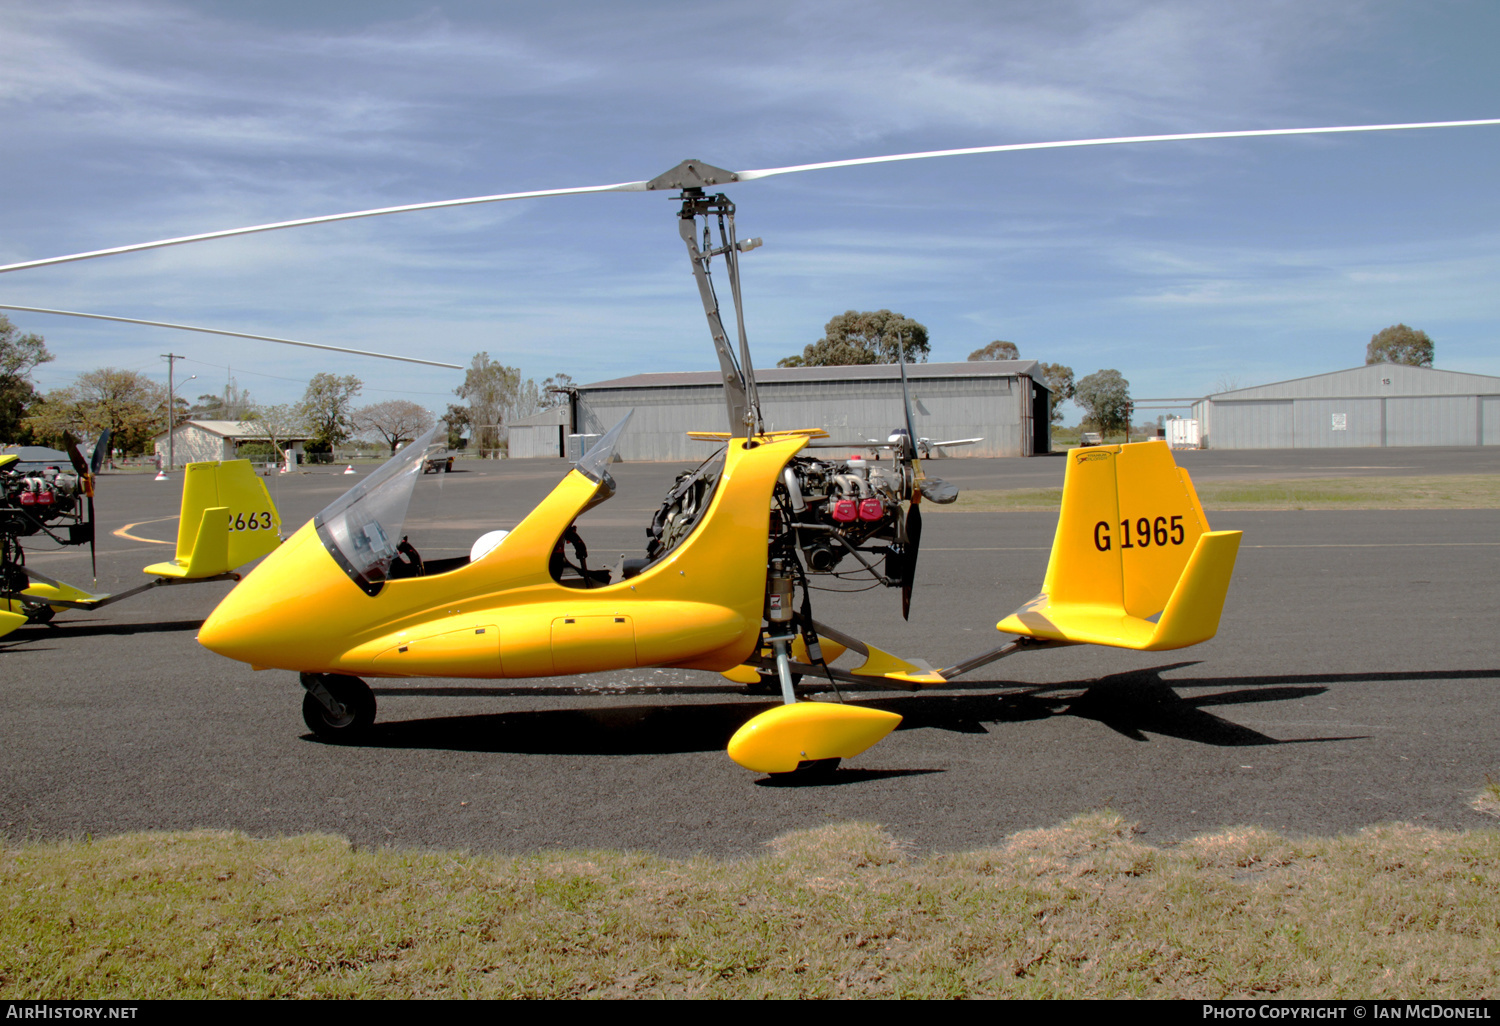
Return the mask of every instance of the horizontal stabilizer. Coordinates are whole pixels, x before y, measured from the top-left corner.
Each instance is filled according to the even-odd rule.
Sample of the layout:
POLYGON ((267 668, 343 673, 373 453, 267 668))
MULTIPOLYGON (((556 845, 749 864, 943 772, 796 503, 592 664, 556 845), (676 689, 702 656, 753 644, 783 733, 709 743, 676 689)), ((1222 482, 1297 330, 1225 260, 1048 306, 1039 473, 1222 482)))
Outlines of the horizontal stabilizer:
POLYGON ((910 661, 882 650, 824 624, 816 623, 815 628, 821 639, 830 640, 863 657, 865 661, 850 671, 854 677, 881 678, 904 684, 918 686, 931 686, 946 683, 945 679, 925 663, 910 661))
POLYGON ((1072 603, 1053 603, 1046 594, 1040 595, 996 625, 1001 631, 1045 640, 1103 645, 1146 651, 1160 651, 1187 647, 1211 639, 1216 633, 1241 538, 1239 531, 1218 531, 1201 535, 1178 585, 1156 622, 1131 615, 1118 607, 1072 603))
MULTIPOLYGON (((95 594, 65 583, 51 579, 41 580, 35 573, 28 571, 28 577, 34 578, 23 593, 29 597, 45 600, 58 600, 85 605, 99 603, 110 597, 107 593, 95 594)), ((64 607, 54 607, 58 612, 64 607)))

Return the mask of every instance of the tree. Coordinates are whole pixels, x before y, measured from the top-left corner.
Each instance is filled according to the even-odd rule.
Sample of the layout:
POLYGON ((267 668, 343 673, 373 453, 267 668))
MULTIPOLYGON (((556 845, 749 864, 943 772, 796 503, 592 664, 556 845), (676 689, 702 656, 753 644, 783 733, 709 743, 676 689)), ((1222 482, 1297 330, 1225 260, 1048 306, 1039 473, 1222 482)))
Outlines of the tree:
POLYGON ((1390 363, 1432 368, 1434 357, 1434 343, 1424 331, 1416 330, 1401 323, 1383 329, 1372 336, 1366 352, 1366 364, 1390 363))
MULTIPOLYGON (((903 346, 906 362, 926 362, 930 349, 927 328, 914 320, 888 310, 860 312, 850 310, 831 319, 825 327, 824 337, 804 348, 801 366, 818 366, 892 364, 898 362, 898 352, 903 346)), ((777 365, 790 365, 783 361, 777 365)))
POLYGON ((311 431, 311 444, 308 448, 326 451, 348 439, 355 430, 351 414, 352 401, 362 390, 362 380, 352 375, 341 377, 326 373, 319 373, 310 380, 301 402, 302 414, 311 431))
POLYGON ((966 360, 973 362, 984 361, 1014 360, 1019 359, 1019 351, 1017 346, 1013 343, 1001 340, 996 340, 981 348, 970 353, 966 360))
POLYGON ((550 409, 565 404, 568 400, 568 391, 574 388, 574 379, 568 374, 559 372, 543 381, 541 387, 542 394, 541 399, 543 409, 550 409))
POLYGON ((458 404, 448 404, 445 414, 440 418, 445 425, 447 432, 447 448, 451 450, 463 448, 466 443, 467 430, 470 425, 468 408, 458 404))
POLYGON ((788 368, 805 366, 806 362, 802 355, 798 354, 781 358, 777 363, 777 367, 788 368))
POLYGON ((1127 428, 1133 408, 1129 396, 1129 383, 1117 370, 1105 368, 1078 381, 1075 389, 1074 402, 1085 410, 1085 427, 1091 427, 1106 435, 1127 428))
POLYGON ((247 415, 257 407, 247 389, 237 388, 232 382, 227 384, 221 394, 201 394, 187 412, 188 419, 237 421, 246 419, 247 415))
POLYGON ((246 412, 244 419, 255 434, 266 439, 274 450, 276 458, 280 459, 290 439, 305 434, 307 426, 301 404, 279 404, 270 406, 258 406, 246 412))
POLYGON ((471 440, 480 449, 499 449, 500 429, 521 385, 520 369, 503 365, 491 359, 486 351, 474 355, 463 382, 454 392, 468 403, 468 423, 472 431, 471 440))
POLYGON ((1072 368, 1058 363, 1040 363, 1038 367, 1050 392, 1049 405, 1049 423, 1060 424, 1064 417, 1060 408, 1062 402, 1074 398, 1075 394, 1074 372, 1072 368))
POLYGON ((389 447, 393 455, 402 443, 411 441, 435 425, 434 417, 429 411, 417 404, 406 400, 388 400, 360 408, 353 415, 354 424, 362 433, 378 435, 389 447))
POLYGON ((18 442, 27 409, 39 400, 30 374, 37 366, 55 358, 47 351, 43 337, 35 334, 22 334, 6 316, 0 314, 0 439, 18 442))
POLYGON ((57 444, 66 430, 82 436, 95 435, 107 428, 112 432, 112 444, 131 454, 149 450, 156 432, 165 430, 167 419, 167 387, 134 371, 111 368, 103 368, 79 375, 72 386, 51 391, 30 412, 27 423, 36 437, 57 444))

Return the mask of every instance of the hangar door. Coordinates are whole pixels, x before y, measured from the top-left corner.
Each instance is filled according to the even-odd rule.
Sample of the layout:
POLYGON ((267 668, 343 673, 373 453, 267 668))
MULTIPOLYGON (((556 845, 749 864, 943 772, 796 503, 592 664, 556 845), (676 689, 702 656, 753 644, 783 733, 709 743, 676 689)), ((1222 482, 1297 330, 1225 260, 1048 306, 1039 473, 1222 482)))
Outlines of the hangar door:
POLYGON ((1208 444, 1214 449, 1241 449, 1288 448, 1294 446, 1293 403, 1289 400, 1214 402, 1211 413, 1212 419, 1208 444))
POLYGON ((1301 399, 1296 401, 1295 430, 1297 447, 1325 448, 1382 446, 1383 442, 1383 415, 1381 399, 1301 399))

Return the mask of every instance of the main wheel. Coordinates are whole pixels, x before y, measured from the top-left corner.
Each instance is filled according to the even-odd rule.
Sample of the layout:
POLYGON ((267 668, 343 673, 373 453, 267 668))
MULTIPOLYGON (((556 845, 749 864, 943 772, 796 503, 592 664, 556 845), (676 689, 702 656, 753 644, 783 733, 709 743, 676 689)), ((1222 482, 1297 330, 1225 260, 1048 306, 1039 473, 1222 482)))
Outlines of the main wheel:
POLYGON ((309 688, 304 697, 302 710, 305 723, 320 738, 337 741, 350 740, 369 728, 376 718, 376 702, 374 694, 364 681, 356 677, 332 674, 303 674, 304 686, 309 688), (336 714, 327 709, 311 689, 314 683, 319 684, 343 709, 341 713, 336 714))
POLYGON ((799 763, 796 769, 788 772, 770 774, 771 778, 779 782, 792 783, 812 783, 825 782, 834 776, 841 762, 840 757, 826 759, 805 761, 799 763))

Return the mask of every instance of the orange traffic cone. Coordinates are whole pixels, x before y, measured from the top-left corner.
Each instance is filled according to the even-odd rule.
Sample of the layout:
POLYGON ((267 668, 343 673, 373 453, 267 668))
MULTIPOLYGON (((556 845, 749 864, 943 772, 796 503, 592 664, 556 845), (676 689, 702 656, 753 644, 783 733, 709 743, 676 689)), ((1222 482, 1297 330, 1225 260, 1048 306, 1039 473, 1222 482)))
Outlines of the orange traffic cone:
POLYGON ((356 474, 356 472, 352 466, 353 465, 347 465, 345 470, 342 474, 347 475, 356 474))

